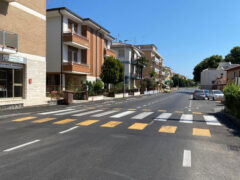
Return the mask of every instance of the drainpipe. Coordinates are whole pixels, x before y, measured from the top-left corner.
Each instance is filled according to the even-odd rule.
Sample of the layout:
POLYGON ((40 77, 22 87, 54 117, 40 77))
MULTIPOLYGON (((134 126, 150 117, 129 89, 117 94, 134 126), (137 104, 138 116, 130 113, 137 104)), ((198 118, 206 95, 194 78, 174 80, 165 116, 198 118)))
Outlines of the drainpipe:
POLYGON ((96 33, 96 82, 97 80, 97 69, 98 71, 97 67, 98 68, 97 64, 98 58, 98 54, 97 51, 98 53, 97 49, 98 50, 97 46, 98 48, 97 44, 98 46, 97 40, 98 40, 97 36, 98 38, 98 32, 103 28, 101 28, 97 30, 96 33))
POLYGON ((62 14, 60 9, 58 10, 61 17, 61 69, 60 78, 60 82, 61 92, 63 89, 63 76, 62 78, 63 74, 63 14, 62 14))

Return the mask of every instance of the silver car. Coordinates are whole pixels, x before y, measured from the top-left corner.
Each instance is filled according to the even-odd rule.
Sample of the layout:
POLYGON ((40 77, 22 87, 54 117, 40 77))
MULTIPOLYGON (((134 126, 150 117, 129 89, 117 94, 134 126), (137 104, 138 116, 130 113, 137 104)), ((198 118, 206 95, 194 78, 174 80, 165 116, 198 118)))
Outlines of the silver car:
POLYGON ((193 100, 205 100, 206 98, 205 91, 203 90, 195 90, 193 93, 193 100))
POLYGON ((218 90, 211 90, 209 94, 209 95, 208 99, 211 100, 212 99, 213 100, 222 101, 224 99, 224 95, 222 91, 218 90))

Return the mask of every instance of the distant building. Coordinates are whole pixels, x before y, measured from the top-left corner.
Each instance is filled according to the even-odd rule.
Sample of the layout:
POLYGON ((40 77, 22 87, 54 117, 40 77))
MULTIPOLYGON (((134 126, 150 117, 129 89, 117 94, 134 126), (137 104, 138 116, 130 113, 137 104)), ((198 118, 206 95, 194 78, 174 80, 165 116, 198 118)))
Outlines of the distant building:
POLYGON ((170 67, 164 66, 163 67, 162 73, 163 79, 162 83, 163 83, 168 86, 170 86, 170 82, 173 76, 173 73, 170 67))
POLYGON ((240 83, 240 64, 239 66, 233 67, 226 70, 227 72, 227 83, 233 83, 237 85, 239 85, 240 83))

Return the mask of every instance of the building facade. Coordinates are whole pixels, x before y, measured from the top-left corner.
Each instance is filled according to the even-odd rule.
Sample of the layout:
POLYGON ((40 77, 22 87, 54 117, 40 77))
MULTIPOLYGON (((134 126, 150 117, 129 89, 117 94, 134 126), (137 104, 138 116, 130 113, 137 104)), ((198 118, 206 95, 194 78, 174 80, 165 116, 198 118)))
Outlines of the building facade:
POLYGON ((130 90, 130 88, 134 88, 138 87, 136 85, 137 80, 140 78, 136 72, 136 60, 143 56, 143 52, 139 49, 131 44, 128 44, 120 42, 118 43, 114 43, 112 44, 112 48, 116 53, 117 57, 124 66, 125 82, 125 83, 130 90))
POLYGON ((226 70, 227 72, 227 83, 233 83, 237 85, 239 85, 240 83, 240 65, 237 66, 232 68, 230 68, 226 70))
POLYGON ((47 91, 58 90, 67 90, 81 87, 82 80, 93 81, 98 80, 101 73, 101 67, 104 62, 104 58, 107 56, 116 56, 115 52, 111 50, 111 44, 114 38, 110 36, 110 32, 89 18, 83 18, 63 6, 62 8, 48 9, 47 12, 47 91))
POLYGON ((173 76, 173 73, 170 67, 164 66, 163 66, 162 70, 162 74, 163 78, 162 82, 165 86, 169 86, 170 88, 170 83, 173 76))
POLYGON ((20 104, 25 106, 30 105, 34 105, 46 103, 46 29, 46 0, 0 0, 0 105, 20 104))
POLYGON ((156 80, 158 83, 160 88, 162 87, 162 83, 163 77, 162 73, 163 59, 160 55, 157 50, 157 48, 154 44, 150 44, 148 45, 136 45, 136 47, 140 49, 144 54, 144 58, 145 56, 147 60, 148 58, 148 64, 143 70, 143 77, 146 78, 150 78, 150 74, 148 74, 152 71, 155 71, 157 74, 156 80))

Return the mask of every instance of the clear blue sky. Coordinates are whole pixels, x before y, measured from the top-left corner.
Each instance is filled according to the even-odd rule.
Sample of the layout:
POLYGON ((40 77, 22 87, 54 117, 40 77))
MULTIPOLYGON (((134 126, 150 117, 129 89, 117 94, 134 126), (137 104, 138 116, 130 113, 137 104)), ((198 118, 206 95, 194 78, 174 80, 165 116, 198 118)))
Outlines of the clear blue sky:
POLYGON ((240 0, 48 0, 47 8, 51 8, 65 6, 84 18, 87 17, 91 18, 110 31, 113 36, 117 37, 121 40, 129 40, 129 43, 137 44, 152 43, 156 45, 160 54, 164 57, 164 64, 171 67, 176 72, 185 75, 189 78, 192 78, 193 67, 206 57, 216 54, 224 56, 229 53, 232 47, 240 45, 240 0))

